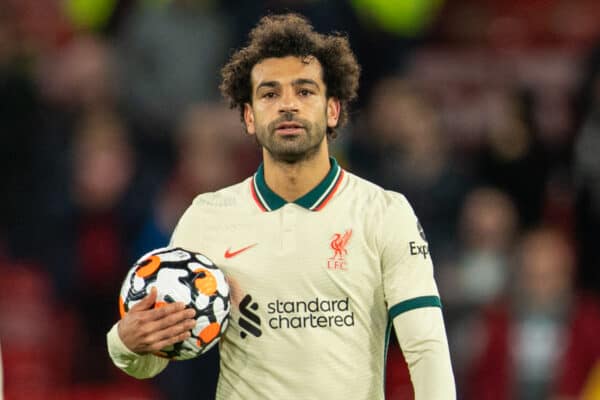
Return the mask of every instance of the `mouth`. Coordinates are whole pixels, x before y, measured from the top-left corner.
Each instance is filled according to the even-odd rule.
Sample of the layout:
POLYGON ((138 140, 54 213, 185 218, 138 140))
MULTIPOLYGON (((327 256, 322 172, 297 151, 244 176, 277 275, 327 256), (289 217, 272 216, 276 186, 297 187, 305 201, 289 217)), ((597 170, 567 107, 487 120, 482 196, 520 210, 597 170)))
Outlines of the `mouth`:
POLYGON ((305 129, 303 125, 299 123, 292 121, 288 122, 284 122, 277 125, 275 130, 277 134, 284 135, 295 135, 299 134, 305 129))

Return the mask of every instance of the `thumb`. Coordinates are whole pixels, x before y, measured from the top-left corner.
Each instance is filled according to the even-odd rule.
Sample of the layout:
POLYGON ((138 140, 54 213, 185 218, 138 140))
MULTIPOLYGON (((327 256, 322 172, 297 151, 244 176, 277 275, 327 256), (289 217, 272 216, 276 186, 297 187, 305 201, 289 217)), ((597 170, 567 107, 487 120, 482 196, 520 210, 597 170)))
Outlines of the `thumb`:
POLYGON ((132 307, 130 311, 138 311, 145 310, 153 308, 157 298, 157 291, 156 287, 152 287, 150 293, 139 302, 132 307))

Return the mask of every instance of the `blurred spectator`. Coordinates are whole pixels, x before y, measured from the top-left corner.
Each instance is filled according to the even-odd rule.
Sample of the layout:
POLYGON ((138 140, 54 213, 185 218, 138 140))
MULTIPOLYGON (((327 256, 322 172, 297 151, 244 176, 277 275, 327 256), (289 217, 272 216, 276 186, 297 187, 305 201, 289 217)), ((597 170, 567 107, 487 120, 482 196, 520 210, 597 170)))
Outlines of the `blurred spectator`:
POLYGON ((388 189, 399 191, 405 195, 413 206, 427 234, 431 252, 435 260, 446 252, 453 242, 455 236, 457 215, 466 192, 471 185, 471 179, 463 172, 441 130, 435 107, 432 101, 412 83, 398 78, 388 78, 380 81, 369 102, 365 119, 360 122, 350 144, 349 159, 352 169, 388 189))
POLYGON ((41 92, 49 105, 71 112, 81 112, 93 109, 111 109, 116 107, 117 93, 117 81, 114 49, 109 42, 97 36, 82 35, 75 38, 63 47, 55 52, 49 54, 40 61, 39 70, 39 83, 41 92))
POLYGON ((456 251, 455 262, 443 267, 448 270, 442 272, 441 287, 443 298, 451 305, 455 307, 478 307, 487 303, 498 296, 504 291, 509 273, 509 260, 518 230, 518 216, 513 202, 506 194, 497 189, 489 187, 481 187, 470 192, 464 201, 460 215, 458 234, 460 241, 456 251))
POLYGON ((532 114, 532 99, 528 94, 515 92, 510 89, 498 91, 490 101, 490 106, 492 110, 483 148, 479 154, 479 170, 484 183, 498 187, 509 194, 517 206, 520 222, 526 227, 530 227, 540 222, 544 202, 544 198, 548 175, 548 162, 544 150, 539 141, 532 114))
POLYGON ((131 262, 129 257, 133 233, 139 228, 144 207, 149 205, 139 201, 140 197, 150 195, 144 188, 144 179, 133 181, 137 174, 134 154, 128 141, 128 130, 118 115, 110 112, 98 111, 86 114, 78 121, 70 150, 69 167, 70 173, 65 202, 58 213, 45 226, 37 228, 44 232, 44 242, 38 251, 51 272, 57 295, 67 308, 76 311, 82 325, 78 341, 74 344, 78 355, 75 379, 81 381, 98 381, 109 379, 114 373, 105 350, 103 329, 109 327, 117 314, 116 297, 123 277, 131 262))
POLYGON ((70 222, 73 236, 73 270, 67 273, 73 280, 72 288, 74 297, 77 301, 77 309, 84 325, 84 331, 81 337, 81 350, 85 355, 78 359, 83 362, 79 371, 83 375, 82 379, 105 379, 107 375, 106 354, 101 338, 102 328, 110 325, 115 313, 115 293, 118 293, 121 281, 128 267, 127 226, 124 219, 119 213, 119 206, 131 184, 134 173, 134 161, 132 152, 127 141, 125 128, 116 116, 109 114, 93 114, 85 117, 78 129, 73 148, 71 192, 74 213, 70 222), (87 310, 96 310, 92 315, 87 310), (92 364, 93 368, 82 366, 92 364))
MULTIPOLYGON (((35 207, 31 206, 23 216, 30 216, 32 226, 43 229, 28 229, 27 243, 30 255, 38 253, 40 248, 44 248, 52 226, 69 213, 70 202, 68 191, 56 189, 69 187, 71 166, 69 149, 71 148, 77 123, 85 114, 104 113, 113 113, 116 108, 116 85, 112 50, 108 42, 96 36, 79 36, 53 53, 45 55, 37 64, 37 86, 40 98, 37 113, 35 142, 32 150, 35 155, 29 167, 34 176, 44 178, 32 180, 33 196, 36 200, 35 207)), ((65 257, 69 251, 65 249, 65 257)))
MULTIPOLYGON (((572 360, 579 354, 568 350, 569 339, 575 337, 582 341, 577 344, 584 348, 595 345, 596 340, 585 335, 600 329, 600 316, 597 303, 574 292, 573 278, 575 259, 573 249, 567 238, 559 231, 549 228, 539 228, 525 235, 520 243, 517 260, 514 270, 514 284, 509 290, 510 297, 500 297, 485 308, 480 317, 479 328, 468 332, 474 354, 465 385, 464 399, 520 399, 527 400, 546 399, 559 388, 559 372, 565 365, 574 366, 579 360, 572 360), (585 322, 580 321, 584 315, 585 322)), ((566 379, 571 384, 577 384, 566 379)))
POLYGON ((162 137, 172 129, 181 113, 189 105, 195 102, 213 100, 218 97, 218 74, 231 43, 228 16, 220 12, 215 1, 176 0, 161 2, 141 0, 133 10, 118 39, 120 67, 121 96, 136 126, 143 130, 146 135, 162 137))
POLYGON ((497 189, 489 187, 481 187, 472 191, 467 195, 459 215, 458 242, 453 256, 437 264, 437 270, 440 293, 444 300, 448 334, 455 373, 458 382, 459 390, 464 379, 463 375, 471 353, 472 344, 470 336, 464 334, 474 328, 474 314, 484 305, 501 295, 509 283, 510 267, 510 255, 516 240, 518 221, 518 217, 514 204, 506 194, 497 189))

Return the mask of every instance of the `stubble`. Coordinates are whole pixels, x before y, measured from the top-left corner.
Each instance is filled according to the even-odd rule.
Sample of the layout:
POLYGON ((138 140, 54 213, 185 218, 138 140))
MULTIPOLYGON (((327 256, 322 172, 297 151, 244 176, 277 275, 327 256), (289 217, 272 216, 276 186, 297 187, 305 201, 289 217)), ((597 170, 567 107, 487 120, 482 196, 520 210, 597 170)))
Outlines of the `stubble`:
POLYGON ((260 145, 267 150, 274 160, 290 164, 294 164, 300 162, 309 160, 316 155, 326 135, 325 121, 322 123, 312 122, 302 118, 297 117, 292 113, 286 113, 270 123, 266 126, 257 127, 256 139, 260 145), (299 135, 278 135, 276 131, 278 125, 285 122, 295 122, 302 125, 304 133, 299 135))

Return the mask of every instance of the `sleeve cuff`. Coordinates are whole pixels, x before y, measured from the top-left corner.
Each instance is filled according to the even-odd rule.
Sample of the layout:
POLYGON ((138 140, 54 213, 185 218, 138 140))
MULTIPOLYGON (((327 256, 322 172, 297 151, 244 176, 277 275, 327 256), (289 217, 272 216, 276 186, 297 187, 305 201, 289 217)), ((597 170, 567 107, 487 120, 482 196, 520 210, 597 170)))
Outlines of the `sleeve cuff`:
POLYGON ((127 347, 122 341, 118 333, 118 322, 113 325, 107 335, 108 350, 111 356, 115 358, 122 359, 124 358, 129 359, 141 356, 134 352, 127 347))
POLYGON ((130 350, 121 340, 118 333, 118 323, 116 323, 107 334, 107 342, 109 355, 115 365, 126 373, 138 379, 145 379, 153 377, 159 373, 167 367, 169 360, 158 357, 151 354, 147 354, 141 355, 130 350))
POLYGON ((430 307, 437 307, 441 308, 442 306, 440 298, 437 296, 422 296, 403 301, 391 307, 388 312, 389 315, 392 320, 399 315, 407 311, 419 308, 430 307))

